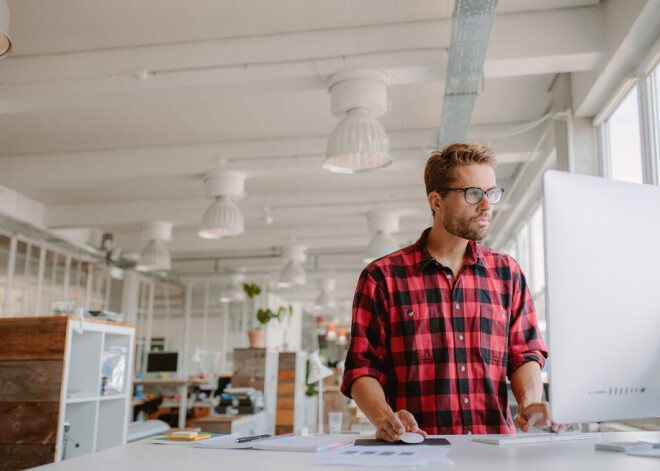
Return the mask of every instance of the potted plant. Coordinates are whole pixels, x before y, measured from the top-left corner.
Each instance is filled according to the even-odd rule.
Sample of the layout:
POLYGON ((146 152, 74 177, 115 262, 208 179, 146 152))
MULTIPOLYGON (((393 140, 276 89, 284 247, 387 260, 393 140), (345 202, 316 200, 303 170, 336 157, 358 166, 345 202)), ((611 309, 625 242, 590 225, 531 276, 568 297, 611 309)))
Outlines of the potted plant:
MULTIPOLYGON (((249 340, 250 344, 250 348, 264 348, 265 331, 262 327, 269 323, 273 319, 277 319, 280 323, 283 320, 282 315, 287 312, 287 308, 280 306, 276 313, 269 308, 264 309, 259 308, 256 313, 256 318, 258 323, 255 329, 248 331, 249 340)), ((247 296, 250 298, 253 309, 254 307, 254 298, 261 293, 261 288, 257 285, 253 283, 252 284, 244 283, 243 288, 247 296)), ((288 306, 288 312, 290 316, 292 313, 292 306, 288 306)))

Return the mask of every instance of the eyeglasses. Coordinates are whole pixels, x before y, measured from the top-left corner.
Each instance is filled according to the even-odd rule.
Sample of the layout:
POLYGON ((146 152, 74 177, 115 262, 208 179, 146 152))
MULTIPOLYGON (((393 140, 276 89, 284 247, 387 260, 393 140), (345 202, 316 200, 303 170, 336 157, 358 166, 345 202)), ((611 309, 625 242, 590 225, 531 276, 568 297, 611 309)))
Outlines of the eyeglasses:
POLYGON ((466 188, 457 189, 449 188, 444 188, 436 189, 435 192, 442 193, 460 191, 464 192, 465 201, 469 204, 474 205, 481 202, 485 193, 488 200, 493 205, 498 203, 503 195, 504 189, 502 188, 494 187, 484 191, 482 188, 474 187, 468 187, 466 188))

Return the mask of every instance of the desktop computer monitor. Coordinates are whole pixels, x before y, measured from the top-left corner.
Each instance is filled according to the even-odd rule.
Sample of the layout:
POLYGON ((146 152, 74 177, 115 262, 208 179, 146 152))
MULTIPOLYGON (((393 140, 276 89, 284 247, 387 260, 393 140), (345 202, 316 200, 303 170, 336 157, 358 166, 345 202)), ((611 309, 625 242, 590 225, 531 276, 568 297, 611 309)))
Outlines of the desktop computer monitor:
POLYGON ((549 398, 553 420, 557 423, 591 422, 660 416, 660 186, 636 184, 551 170, 546 172, 543 179, 547 325, 548 347, 549 398))
POLYGON ((165 352, 156 351, 147 353, 147 364, 146 373, 176 373, 178 370, 178 352, 165 352))

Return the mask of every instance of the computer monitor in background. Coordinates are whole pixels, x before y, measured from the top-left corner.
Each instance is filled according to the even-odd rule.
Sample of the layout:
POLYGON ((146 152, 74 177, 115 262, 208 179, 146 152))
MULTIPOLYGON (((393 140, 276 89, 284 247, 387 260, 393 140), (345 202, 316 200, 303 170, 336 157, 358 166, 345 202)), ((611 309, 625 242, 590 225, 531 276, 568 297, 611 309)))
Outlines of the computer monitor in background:
POLYGON ((623 182, 556 171, 547 171, 543 177, 544 212, 549 391, 553 420, 558 423, 590 422, 660 416, 660 187, 623 182))
POLYGON ((147 355, 147 364, 146 373, 169 373, 176 374, 178 370, 178 352, 149 352, 147 355))

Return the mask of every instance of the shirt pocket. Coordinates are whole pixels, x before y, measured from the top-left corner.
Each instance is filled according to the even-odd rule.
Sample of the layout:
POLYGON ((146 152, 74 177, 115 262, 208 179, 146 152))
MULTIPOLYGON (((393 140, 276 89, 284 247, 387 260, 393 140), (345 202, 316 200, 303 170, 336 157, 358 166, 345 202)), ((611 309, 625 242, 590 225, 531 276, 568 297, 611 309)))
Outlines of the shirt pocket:
POLYGON ((390 311, 391 331, 391 336, 390 340, 393 359, 399 364, 404 361, 406 365, 414 365, 434 362, 434 345, 437 341, 438 323, 442 322, 436 307, 424 305, 418 306, 403 306, 394 308, 390 311))
POLYGON ((480 323, 479 327, 480 353, 485 362, 492 364, 506 364, 508 357, 509 323, 510 313, 505 309, 499 306, 487 305, 480 305, 480 323))

